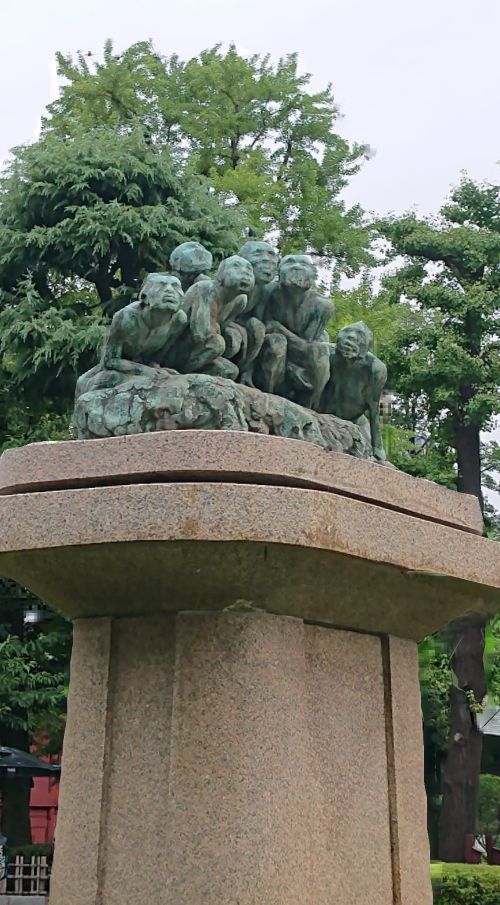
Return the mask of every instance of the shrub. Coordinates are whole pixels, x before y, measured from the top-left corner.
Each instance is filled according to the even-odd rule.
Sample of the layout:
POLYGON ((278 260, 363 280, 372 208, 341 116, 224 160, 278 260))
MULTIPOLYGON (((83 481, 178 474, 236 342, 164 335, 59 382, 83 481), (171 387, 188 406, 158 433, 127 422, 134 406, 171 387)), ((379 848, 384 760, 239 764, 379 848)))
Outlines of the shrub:
POLYGON ((53 848, 51 844, 34 844, 18 847, 6 847, 6 854, 8 862, 11 863, 15 861, 16 856, 23 856, 25 860, 31 860, 31 857, 41 857, 45 856, 51 860, 53 848))
POLYGON ((500 867, 484 865, 446 864, 431 864, 431 876, 434 894, 434 905, 499 905, 500 899, 500 867))
POLYGON ((480 786, 478 808, 478 821, 477 830, 480 835, 490 835, 496 839, 500 836, 500 777, 492 775, 485 774, 480 776, 480 786))

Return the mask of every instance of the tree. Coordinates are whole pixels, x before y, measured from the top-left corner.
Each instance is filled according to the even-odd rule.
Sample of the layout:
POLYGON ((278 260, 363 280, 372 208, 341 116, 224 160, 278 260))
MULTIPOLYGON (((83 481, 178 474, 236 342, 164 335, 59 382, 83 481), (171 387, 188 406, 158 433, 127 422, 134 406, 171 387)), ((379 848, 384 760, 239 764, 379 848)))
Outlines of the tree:
MULTIPOLYGON (((428 831, 432 858, 438 858, 438 832, 439 814, 442 798, 442 776, 447 756, 450 733, 450 686, 459 687, 458 677, 454 672, 455 639, 453 630, 444 629, 433 637, 425 639, 419 646, 419 673, 424 723, 425 778, 427 798, 428 831)), ((496 615, 490 619, 486 629, 484 662, 489 704, 500 705, 500 616, 496 615)), ((488 783, 481 775, 479 794, 477 831, 484 835, 488 783)), ((468 695, 471 700, 472 713, 483 708, 474 704, 469 690, 468 695)), ((468 710, 462 707, 466 716, 468 710)))
POLYGON ((500 186, 479 186, 464 178, 435 221, 419 220, 413 215, 380 224, 381 233, 391 241, 393 256, 403 255, 406 265, 384 282, 394 304, 408 298, 423 316, 413 347, 399 376, 399 384, 405 396, 425 396, 428 419, 439 424, 441 433, 456 453, 458 491, 476 495, 482 504, 480 431, 491 429, 494 416, 500 412, 500 345, 497 338, 500 319, 500 186))
POLYGON ((484 660, 486 617, 471 614, 453 621, 448 628, 453 653, 451 660, 454 679, 450 689, 450 730, 446 762, 442 775, 442 800, 439 831, 439 858, 448 862, 459 862, 464 860, 464 846, 465 834, 476 832, 476 825, 482 752, 482 734, 477 725, 476 714, 482 711, 487 701, 487 689, 484 660))
POLYGON ((419 645, 419 675, 424 726, 424 776, 427 799, 427 822, 431 859, 437 858, 438 848, 438 835, 439 811, 441 804, 441 784, 442 770, 446 757, 449 734, 449 691, 451 683, 451 652, 446 633, 441 632, 434 636, 426 639, 419 645))
MULTIPOLYGON (((480 431, 489 429, 500 409, 500 346, 498 342, 500 307, 500 187, 489 185, 478 185, 465 177, 435 220, 419 220, 414 214, 380 223, 380 233, 391 242, 391 255, 404 257, 404 267, 384 281, 393 304, 409 303, 421 316, 405 361, 400 361, 398 384, 405 398, 423 402, 433 444, 452 453, 458 491, 475 495, 484 509, 482 486, 484 471, 491 471, 491 464, 482 463, 480 431)), ((450 689, 450 734, 442 787, 443 795, 440 819, 440 857, 446 861, 461 861, 464 857, 464 834, 474 832, 479 787, 482 741, 473 713, 482 707, 486 689, 484 662, 485 618, 458 619, 450 628, 453 652, 452 667, 457 680, 450 689)))
POLYGON ((140 127, 150 145, 170 148, 176 159, 185 162, 189 171, 211 178, 216 189, 248 210, 253 231, 271 234, 282 253, 308 251, 336 265, 336 273, 355 274, 361 265, 372 260, 368 251, 370 234, 359 205, 348 210, 339 195, 370 152, 368 146, 348 143, 334 130, 338 112, 330 86, 318 93, 308 93, 310 75, 299 75, 297 54, 289 54, 273 66, 269 56, 242 57, 232 45, 224 55, 218 45, 183 64, 177 56, 160 57, 149 42, 136 43, 118 57, 109 40, 104 49, 104 61, 91 68, 88 59, 80 53, 77 60, 58 54, 58 74, 65 79, 60 98, 49 106, 43 126, 45 135, 73 136, 76 130, 97 130, 103 125, 129 130, 140 127))
MULTIPOLYGON (((0 186, 0 290, 4 301, 10 301, 14 290, 31 272, 34 287, 47 306, 66 286, 63 281, 72 281, 69 288, 95 288, 101 305, 108 312, 130 300, 139 279, 145 272, 166 269, 171 251, 177 244, 192 239, 202 242, 218 258, 234 252, 241 240, 243 223, 235 211, 221 204, 206 180, 180 171, 167 149, 152 149, 138 130, 124 136, 119 130, 99 128, 91 135, 80 134, 69 140, 52 134, 30 147, 17 149, 0 186)), ((78 304, 84 313, 93 307, 84 290, 78 304)))
MULTIPOLYGON (((28 751, 35 740, 39 743, 41 753, 60 754, 66 707, 66 690, 69 679, 69 659, 71 648, 71 625, 60 617, 53 618, 49 623, 27 621, 27 612, 47 617, 34 596, 8 580, 0 579, 0 744, 28 751), (47 729, 53 733, 48 748, 47 729)), ((7 838, 10 846, 31 844, 29 805, 32 782, 30 778, 6 779, 0 785, 2 797, 2 812, 1 831, 7 838)))
MULTIPOLYGON (((362 319, 374 333, 374 350, 388 365, 388 386, 392 392, 392 407, 389 424, 385 424, 385 443, 390 461, 409 474, 433 480, 457 490, 456 450, 450 445, 449 432, 443 428, 442 418, 429 418, 429 410, 434 403, 413 379, 412 360, 424 346, 429 333, 429 314, 404 297, 395 306, 393 282, 375 294, 371 280, 367 277, 355 288, 335 294, 335 315, 329 329, 333 341, 341 326, 362 319)), ((428 830, 432 857, 438 856, 438 830, 442 785, 450 735, 450 691, 454 667, 462 674, 463 624, 456 626, 458 636, 446 631, 424 641, 419 648, 420 677, 424 723, 425 777, 427 796, 428 830)), ((489 695, 498 700, 498 665, 500 661, 500 647, 497 624, 494 619, 487 632, 493 657, 488 685, 489 695)), ((499 470, 498 447, 494 442, 484 445, 481 464, 483 484, 495 490, 496 482, 492 472, 499 470)), ((482 650, 482 634, 480 630, 478 647, 472 651, 479 679, 483 673, 482 650)), ((454 708, 459 704, 463 707, 464 693, 457 689, 458 680, 455 673, 454 708)), ((476 769, 479 773, 480 751, 480 735, 476 732, 476 769)), ((483 707, 470 700, 472 710, 483 707)), ((435 332, 435 323, 430 319, 430 329, 435 332)), ((495 536, 495 522, 493 518, 491 532, 495 536)), ((458 801, 463 800, 458 789, 458 801)))

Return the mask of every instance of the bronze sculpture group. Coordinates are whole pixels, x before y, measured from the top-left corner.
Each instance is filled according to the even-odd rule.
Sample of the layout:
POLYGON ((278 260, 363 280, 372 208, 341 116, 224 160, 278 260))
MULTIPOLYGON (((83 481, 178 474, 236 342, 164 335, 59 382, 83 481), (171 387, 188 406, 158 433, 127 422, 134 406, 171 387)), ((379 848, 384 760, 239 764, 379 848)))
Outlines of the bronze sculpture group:
POLYGON ((307 255, 286 255, 279 263, 275 249, 268 242, 247 241, 237 254, 222 261, 214 277, 209 277, 213 256, 197 242, 187 242, 175 249, 170 258, 171 272, 148 274, 136 300, 114 315, 99 364, 78 380, 72 435, 83 438, 187 427, 251 430, 305 439, 336 450, 340 434, 342 450, 362 457, 385 461, 379 417, 380 399, 387 375, 385 366, 370 351, 373 335, 361 321, 340 330, 335 344, 331 343, 326 328, 334 313, 333 303, 316 289, 316 268, 307 255), (349 425, 350 439, 346 441, 344 421, 349 425))

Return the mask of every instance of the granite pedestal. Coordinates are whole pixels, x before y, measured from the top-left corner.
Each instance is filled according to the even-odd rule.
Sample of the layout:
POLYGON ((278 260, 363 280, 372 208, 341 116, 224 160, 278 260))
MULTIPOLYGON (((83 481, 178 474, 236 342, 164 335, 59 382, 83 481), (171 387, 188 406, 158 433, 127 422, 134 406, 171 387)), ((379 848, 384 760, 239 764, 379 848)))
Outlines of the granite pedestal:
POLYGON ((416 642, 466 611, 484 612, 499 607, 500 569, 499 546, 484 539, 478 502, 381 466, 329 453, 302 442, 242 433, 191 431, 32 446, 4 453, 0 461, 0 570, 76 620, 51 905, 206 905, 431 905, 416 642))

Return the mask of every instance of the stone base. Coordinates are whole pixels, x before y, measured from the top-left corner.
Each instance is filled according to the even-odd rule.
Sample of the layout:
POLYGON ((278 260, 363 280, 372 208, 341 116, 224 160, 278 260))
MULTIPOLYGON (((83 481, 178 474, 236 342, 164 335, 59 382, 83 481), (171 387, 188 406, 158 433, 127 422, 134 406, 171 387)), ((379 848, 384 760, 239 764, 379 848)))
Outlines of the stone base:
POLYGON ((420 701, 416 642, 468 611, 495 611, 500 599, 500 545, 484 539, 478 501, 359 459, 325 451, 312 444, 242 431, 168 431, 78 443, 39 444, 5 453, 0 460, 0 570, 77 621, 50 905, 431 905, 420 701))
POLYGON ((161 905, 394 905, 431 905, 416 643, 400 639, 359 634, 304 624, 300 619, 255 613, 221 612, 115 619, 88 619, 76 621, 55 861, 51 886, 50 905, 161 905))

